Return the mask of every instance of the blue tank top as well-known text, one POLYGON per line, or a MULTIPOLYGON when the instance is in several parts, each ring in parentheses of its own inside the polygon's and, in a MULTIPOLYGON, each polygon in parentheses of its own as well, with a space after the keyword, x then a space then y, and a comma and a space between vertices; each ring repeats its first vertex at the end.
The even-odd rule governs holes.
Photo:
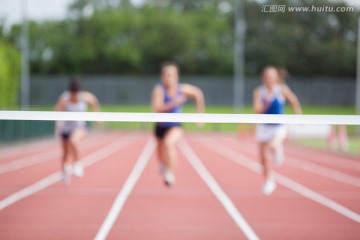
MULTIPOLYGON (((164 96, 163 102, 166 104, 172 101, 173 98, 171 97, 166 89, 166 87, 162 84, 161 86, 163 90, 164 96)), ((178 122, 160 122, 162 123, 157 123, 157 125, 165 127, 179 126, 182 125, 178 122)), ((166 113, 181 113, 182 111, 182 106, 180 105, 177 106, 167 111, 166 113)), ((179 85, 178 83, 176 91, 177 97, 181 97, 182 95, 180 83, 179 85)))
MULTIPOLYGON (((284 113, 285 99, 281 91, 281 85, 275 85, 274 90, 273 98, 272 98, 268 107, 265 111, 264 114, 282 114, 284 113)), ((263 84, 260 88, 260 93, 263 104, 265 104, 267 100, 266 100, 268 95, 270 94, 267 89, 263 84)), ((281 125, 279 124, 266 124, 269 125, 281 125)))

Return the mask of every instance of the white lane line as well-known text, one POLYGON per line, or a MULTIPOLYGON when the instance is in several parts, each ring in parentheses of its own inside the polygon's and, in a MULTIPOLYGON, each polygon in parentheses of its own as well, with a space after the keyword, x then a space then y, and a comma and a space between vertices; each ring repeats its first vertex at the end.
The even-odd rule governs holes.
MULTIPOLYGON (((321 205, 325 206, 338 213, 360 224, 360 215, 357 213, 330 199, 313 191, 298 183, 280 174, 276 173, 275 172, 275 176, 278 183, 309 199, 313 200, 321 205)), ((237 163, 260 174, 262 169, 261 165, 257 163, 243 155, 233 150, 223 146, 220 146, 220 144, 214 141, 207 140, 203 140, 199 142, 204 146, 213 151, 227 158, 228 159, 237 163)))
MULTIPOLYGON (((47 151, 29 156, 13 161, 0 165, 0 175, 6 173, 24 168, 36 165, 56 158, 60 158, 60 153, 59 149, 53 150, 55 149, 52 149, 47 151)), ((92 139, 88 141, 90 142, 85 142, 85 148, 82 150, 86 150, 94 147, 99 144, 97 139, 92 139)))
POLYGON ((15 157, 19 155, 19 149, 23 150, 24 151, 44 151, 50 147, 55 146, 56 142, 54 138, 50 137, 47 137, 49 138, 38 140, 34 141, 36 142, 26 143, 15 143, 9 144, 11 143, 3 145, 4 148, 0 149, 0 154, 2 158, 11 157, 15 157))
POLYGON ((293 189, 294 191, 299 193, 306 197, 327 207, 341 214, 358 223, 360 223, 360 215, 353 211, 334 201, 322 195, 315 192, 296 182, 291 179, 279 174, 276 174, 276 178, 277 182, 290 189, 293 189))
MULTIPOLYGON (((311 149, 303 147, 300 148, 295 146, 290 146, 294 144, 291 144, 291 145, 287 147, 287 151, 290 155, 291 154, 295 153, 297 155, 301 154, 302 156, 296 158, 300 158, 310 162, 329 165, 351 170, 354 171, 360 171, 360 161, 356 161, 356 159, 347 158, 343 156, 339 156, 319 151, 320 150, 311 149), (313 158, 309 159, 303 156, 305 155, 309 155, 314 156, 313 158), (327 154, 325 155, 325 159, 323 154, 327 154)), ((237 145, 239 144, 239 138, 234 136, 230 139, 237 145)), ((251 140, 250 142, 246 142, 248 145, 252 143, 255 144, 255 140, 251 140)))
POLYGON ((60 152, 57 148, 57 150, 51 150, 29 156, 7 163, 0 165, 0 174, 2 174, 28 167, 57 158, 59 156, 60 152))
MULTIPOLYGON (((52 174, 29 186, 11 195, 0 201, 0 211, 11 205, 27 197, 56 183, 61 180, 61 172, 59 171, 53 174, 52 174)), ((136 138, 126 137, 127 138, 121 137, 120 139, 114 142, 106 147, 104 147, 89 155, 88 155, 81 160, 85 168, 113 154, 130 145, 136 138)))
POLYGON ((300 158, 286 157, 288 161, 285 162, 285 164, 290 166, 304 170, 315 174, 335 180, 339 181, 346 184, 352 185, 358 187, 360 187, 360 178, 354 177, 344 173, 326 167, 320 166, 320 165, 308 162, 304 162, 307 160, 300 160, 300 158))
MULTIPOLYGON (((304 159, 300 157, 293 157, 292 154, 297 154, 295 153, 291 153, 290 156, 286 156, 286 159, 285 164, 290 166, 296 168, 312 173, 316 174, 323 177, 344 183, 350 185, 358 187, 360 187, 360 178, 355 177, 336 170, 334 170, 330 168, 322 166, 311 161, 304 159)), ((252 150, 256 150, 254 146, 247 143, 245 143, 245 144, 247 148, 252 150)), ((238 142, 235 143, 235 141, 231 141, 231 143, 238 144, 238 142)))
POLYGON ((156 145, 154 140, 150 139, 147 143, 138 159, 131 172, 120 192, 118 194, 109 212, 96 235, 94 239, 97 240, 104 240, 107 236, 120 213, 122 208, 134 187, 155 149, 156 145))
POLYGON ((180 149, 205 183, 220 202, 233 220, 236 224, 242 231, 248 239, 259 239, 259 238, 251 227, 242 215, 235 206, 231 199, 229 198, 203 164, 199 158, 187 143, 184 141, 179 144, 180 149))
MULTIPOLYGON (((19 152, 21 155, 21 151, 28 152, 27 153, 28 155, 32 155, 36 154, 35 151, 42 152, 46 152, 49 148, 58 147, 60 138, 57 136, 47 136, 47 137, 39 139, 28 139, 31 141, 29 142, 12 143, 1 145, 0 146, 4 148, 0 149, 0 155, 2 159, 0 160, 4 160, 4 159, 9 157, 14 158, 18 158, 19 152), (20 152, 19 150, 20 148, 21 150, 20 152), (32 151, 30 152, 27 151, 32 151)), ((100 130, 95 130, 97 131, 90 131, 90 133, 86 139, 86 140, 82 143, 87 144, 88 141, 92 141, 93 138, 97 138, 103 136, 104 132, 100 130)))
POLYGON ((302 156, 301 158, 307 161, 315 162, 316 163, 329 165, 351 170, 356 171, 360 171, 360 163, 355 160, 350 159, 339 156, 332 156, 327 155, 325 159, 321 157, 320 153, 316 151, 307 149, 296 150, 292 146, 290 150, 289 148, 289 153, 293 153, 297 154, 298 151, 301 151, 301 154, 310 154, 315 157, 312 159, 306 159, 302 156))

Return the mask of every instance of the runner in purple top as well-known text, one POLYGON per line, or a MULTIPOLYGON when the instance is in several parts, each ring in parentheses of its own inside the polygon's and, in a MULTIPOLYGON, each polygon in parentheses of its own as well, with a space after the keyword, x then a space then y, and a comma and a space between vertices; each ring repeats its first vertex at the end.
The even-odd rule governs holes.
MULTIPOLYGON (((165 62, 161 67, 161 77, 162 83, 155 86, 152 93, 151 105, 154 112, 161 113, 180 113, 182 106, 186 101, 189 98, 193 99, 198 113, 204 113, 204 100, 203 93, 200 88, 189 84, 179 84, 179 70, 177 64, 170 62, 165 62)), ((183 130, 179 122, 167 122, 163 123, 156 123, 154 132, 157 139, 157 149, 161 172, 164 176, 164 181, 166 185, 170 186, 175 183, 175 174, 174 176, 177 160, 177 154, 176 145, 177 143, 183 135, 183 130)))

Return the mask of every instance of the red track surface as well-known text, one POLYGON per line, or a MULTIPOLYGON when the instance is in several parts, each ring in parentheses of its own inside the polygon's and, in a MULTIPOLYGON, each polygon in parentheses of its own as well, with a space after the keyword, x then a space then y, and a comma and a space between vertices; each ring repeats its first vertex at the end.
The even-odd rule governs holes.
MULTIPOLYGON (((324 151, 311 150, 288 145, 286 149, 286 163, 276 170, 279 182, 276 191, 270 196, 261 195, 262 178, 257 171, 257 145, 251 137, 237 138, 233 135, 217 134, 187 134, 185 139, 198 158, 217 182, 236 209, 231 211, 239 212, 259 239, 360 239, 360 162, 357 158, 331 154, 324 151), (337 211, 311 198, 315 193, 338 204, 341 209, 337 211), (292 180, 303 186, 294 189, 289 185, 292 180), (302 194, 303 187, 311 191, 310 197, 302 194), (342 213, 343 209, 352 213, 355 220, 342 213)), ((119 192, 125 190, 124 185, 148 142, 153 137, 147 133, 113 133, 95 133, 86 139, 81 147, 83 156, 96 155, 97 160, 87 167, 85 177, 81 179, 73 178, 70 186, 57 182, 16 201, 0 210, 0 239, 94 239, 105 220, 119 192), (105 155, 104 148, 110 151, 105 155)), ((189 156, 181 146, 176 185, 169 189, 163 185, 154 153, 150 154, 150 159, 136 182, 107 235, 108 239, 247 239, 246 235, 225 209, 222 204, 190 163, 189 156)), ((50 140, 41 144, 32 143, 23 148, 17 145, 17 150, 0 150, 0 171, 3 166, 22 159, 25 163, 27 158, 48 151, 53 151, 54 155, 38 163, 6 172, 0 173, 0 205, 10 196, 58 171, 59 171, 59 145, 54 141, 50 140)))

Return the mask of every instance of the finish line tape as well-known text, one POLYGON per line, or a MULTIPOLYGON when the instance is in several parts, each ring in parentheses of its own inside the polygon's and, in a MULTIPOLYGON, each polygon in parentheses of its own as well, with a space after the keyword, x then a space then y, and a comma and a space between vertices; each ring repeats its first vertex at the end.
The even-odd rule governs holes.
POLYGON ((178 113, 137 113, 115 112, 67 112, 45 111, 0 111, 0 120, 28 120, 51 121, 84 121, 115 122, 182 122, 205 123, 250 123, 257 124, 262 123, 295 124, 319 124, 342 125, 360 125, 360 115, 306 115, 270 114, 218 114, 178 113))

